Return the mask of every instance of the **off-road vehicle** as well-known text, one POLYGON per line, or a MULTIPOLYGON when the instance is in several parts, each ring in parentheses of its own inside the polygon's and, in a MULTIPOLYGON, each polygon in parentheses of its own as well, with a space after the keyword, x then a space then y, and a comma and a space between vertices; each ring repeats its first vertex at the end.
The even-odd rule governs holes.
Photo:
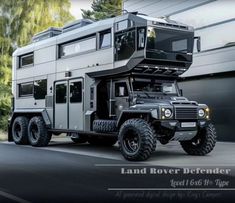
POLYGON ((209 109, 207 105, 191 101, 182 96, 182 90, 178 87, 177 80, 181 74, 188 70, 192 62, 194 41, 198 42, 196 47, 200 50, 200 38, 195 39, 192 27, 164 18, 154 18, 136 13, 127 13, 120 16, 96 22, 88 20, 82 20, 71 23, 61 28, 51 28, 34 36, 30 44, 15 51, 13 55, 13 78, 12 83, 14 99, 13 111, 9 124, 9 141, 13 141, 17 144, 30 144, 37 147, 47 146, 53 134, 58 135, 62 133, 67 133, 75 143, 88 143, 96 145, 112 146, 118 141, 121 153, 128 160, 146 160, 155 151, 157 142, 164 144, 174 140, 179 141, 186 152, 191 155, 206 155, 214 148, 216 140, 215 129, 210 121, 209 109))

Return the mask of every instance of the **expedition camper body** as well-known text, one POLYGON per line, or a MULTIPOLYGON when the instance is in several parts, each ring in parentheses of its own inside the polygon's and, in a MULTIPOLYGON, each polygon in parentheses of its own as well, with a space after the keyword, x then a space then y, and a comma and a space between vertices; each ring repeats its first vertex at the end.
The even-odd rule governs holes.
POLYGON ((192 62, 192 58, 194 39, 194 33, 193 28, 167 19, 153 18, 143 15, 128 13, 124 15, 92 23, 86 20, 67 25, 62 29, 52 28, 35 36, 32 43, 15 51, 13 55, 13 77, 12 86, 14 98, 12 115, 9 124, 9 141, 13 141, 17 144, 30 144, 34 146, 45 146, 49 143, 52 134, 68 133, 74 142, 110 146, 114 145, 118 141, 123 156, 129 160, 146 160, 155 149, 157 140, 164 145, 172 140, 179 140, 183 148, 188 154, 197 155, 204 155, 210 152, 215 146, 215 130, 209 119, 209 109, 206 105, 191 101, 182 96, 182 92, 177 85, 177 78, 189 68, 192 62))

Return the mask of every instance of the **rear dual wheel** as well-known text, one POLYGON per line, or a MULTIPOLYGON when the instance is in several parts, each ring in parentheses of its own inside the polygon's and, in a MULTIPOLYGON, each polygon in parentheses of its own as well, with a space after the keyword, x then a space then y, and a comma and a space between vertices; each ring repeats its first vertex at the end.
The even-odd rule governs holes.
POLYGON ((16 144, 26 144, 30 143, 33 146, 40 147, 47 146, 50 140, 52 135, 47 129, 43 119, 41 116, 36 116, 31 118, 30 121, 27 117, 23 116, 18 116, 20 117, 16 117, 13 123, 12 128, 12 135, 13 139, 16 144))
POLYGON ((28 144, 28 125, 29 121, 28 118, 27 118, 23 116, 18 116, 20 117, 16 117, 12 125, 12 137, 15 143, 18 144, 22 145, 24 144, 28 144))
POLYGON ((28 130, 28 137, 29 141, 32 146, 40 147, 47 146, 51 139, 52 133, 48 132, 47 128, 43 119, 41 116, 36 116, 30 119, 32 120, 29 121, 28 130))

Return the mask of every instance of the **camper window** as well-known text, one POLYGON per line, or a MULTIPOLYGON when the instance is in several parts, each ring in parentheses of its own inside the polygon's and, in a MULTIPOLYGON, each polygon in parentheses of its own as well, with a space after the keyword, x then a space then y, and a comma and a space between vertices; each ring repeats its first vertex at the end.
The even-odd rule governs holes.
POLYGON ((34 57, 33 53, 31 53, 29 54, 20 56, 19 59, 20 64, 19 62, 19 68, 25 67, 26 66, 33 65, 34 61, 34 57))
POLYGON ((82 83, 80 82, 74 82, 70 84, 70 103, 77 103, 82 102, 82 83))
POLYGON ((99 43, 99 47, 100 49, 110 47, 111 45, 111 30, 110 29, 103 32, 100 33, 99 43))
POLYGON ((71 55, 76 54, 82 53, 94 50, 96 50, 96 38, 97 37, 93 36, 92 37, 75 41, 69 43, 63 44, 60 47, 60 57, 63 57, 71 55))
POLYGON ((47 80, 45 79, 43 80, 38 80, 34 82, 34 98, 37 99, 45 99, 45 97, 47 94, 47 80))
POLYGON ((67 85, 65 84, 59 84, 57 85, 56 86, 56 103, 66 103, 67 101, 67 85))
POLYGON ((131 30, 124 33, 122 33, 116 34, 115 39, 115 60, 122 60, 127 59, 134 53, 135 49, 135 30, 131 30))
POLYGON ((19 84, 19 97, 23 97, 32 96, 33 94, 33 82, 28 82, 30 83, 25 83, 19 84))

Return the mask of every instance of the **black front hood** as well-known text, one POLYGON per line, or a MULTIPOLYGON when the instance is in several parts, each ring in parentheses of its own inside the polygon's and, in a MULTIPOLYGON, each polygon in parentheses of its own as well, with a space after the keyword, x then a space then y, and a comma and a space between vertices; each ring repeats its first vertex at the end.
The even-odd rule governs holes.
POLYGON ((146 99, 137 99, 136 104, 130 107, 130 109, 139 109, 146 110, 155 109, 159 107, 160 106, 170 106, 181 105, 194 106, 198 106, 198 103, 194 101, 190 101, 183 97, 172 97, 169 99, 146 99))

